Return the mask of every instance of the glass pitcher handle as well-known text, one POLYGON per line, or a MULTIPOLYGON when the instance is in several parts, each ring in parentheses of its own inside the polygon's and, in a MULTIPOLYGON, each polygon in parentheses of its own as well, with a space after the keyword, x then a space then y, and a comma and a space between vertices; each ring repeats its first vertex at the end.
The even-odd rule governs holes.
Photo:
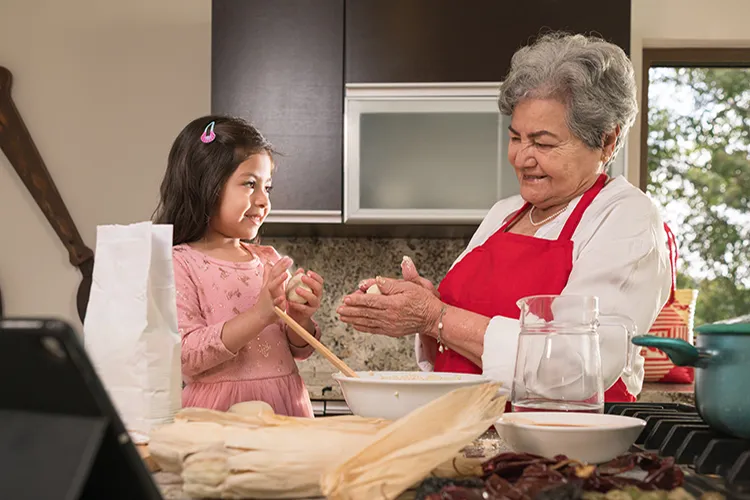
POLYGON ((632 339, 637 333, 637 327, 634 321, 629 317, 622 315, 613 314, 611 315, 600 315, 599 318, 600 319, 599 324, 603 326, 621 326, 626 332, 626 344, 627 348, 626 353, 626 363, 623 372, 626 376, 630 376, 633 372, 633 367, 634 353, 636 346, 632 344, 632 339))

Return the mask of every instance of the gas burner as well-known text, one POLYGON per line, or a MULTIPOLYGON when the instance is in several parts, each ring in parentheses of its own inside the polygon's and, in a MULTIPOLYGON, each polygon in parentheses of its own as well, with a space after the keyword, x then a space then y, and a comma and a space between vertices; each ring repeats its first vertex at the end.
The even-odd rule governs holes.
POLYGON ((629 416, 646 420, 646 426, 635 443, 633 451, 648 451, 663 457, 672 456, 685 472, 685 489, 697 497, 708 492, 719 492, 729 500, 750 500, 750 441, 736 438, 719 433, 711 429, 699 415, 695 407, 677 403, 606 403, 605 413, 629 416))

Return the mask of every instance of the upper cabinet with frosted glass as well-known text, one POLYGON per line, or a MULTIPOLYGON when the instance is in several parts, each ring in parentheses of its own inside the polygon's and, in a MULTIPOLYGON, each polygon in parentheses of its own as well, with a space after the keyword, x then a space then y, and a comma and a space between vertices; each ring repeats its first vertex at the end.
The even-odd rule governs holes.
POLYGON ((457 84, 373 85, 351 84, 346 87, 344 150, 344 222, 388 222, 408 223, 441 222, 462 224, 479 222, 498 199, 518 193, 518 185, 512 168, 506 168, 508 118, 500 115, 497 108, 497 84, 457 84))

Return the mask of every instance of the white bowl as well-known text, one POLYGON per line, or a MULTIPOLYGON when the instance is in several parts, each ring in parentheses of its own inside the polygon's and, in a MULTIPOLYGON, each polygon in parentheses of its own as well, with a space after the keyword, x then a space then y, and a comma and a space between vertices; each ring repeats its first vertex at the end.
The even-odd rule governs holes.
POLYGON ((424 372, 385 371, 376 372, 358 371, 359 378, 352 378, 339 373, 333 374, 333 378, 338 382, 349 407, 354 414, 359 416, 395 420, 428 403, 458 388, 485 383, 489 380, 480 375, 470 374, 424 372))
POLYGON ((550 458, 561 454, 580 461, 595 464, 606 462, 628 451, 638 437, 646 424, 645 420, 617 415, 553 412, 524 412, 522 413, 508 413, 494 425, 498 433, 516 453, 530 453, 550 458))

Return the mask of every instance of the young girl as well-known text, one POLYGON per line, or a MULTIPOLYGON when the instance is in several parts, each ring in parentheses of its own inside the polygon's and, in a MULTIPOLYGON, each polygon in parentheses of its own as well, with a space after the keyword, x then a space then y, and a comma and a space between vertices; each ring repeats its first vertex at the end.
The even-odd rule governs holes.
POLYGON ((277 414, 313 417, 308 393, 294 361, 308 358, 313 348, 277 318, 273 308, 277 305, 319 339, 320 332, 312 317, 320 305, 324 279, 310 270, 301 279, 313 292, 297 287, 297 292, 307 303, 287 302, 285 292, 291 260, 278 254, 273 248, 246 243, 255 238, 270 209, 271 176, 274 168, 271 146, 256 128, 239 119, 217 116, 207 116, 195 120, 184 128, 172 146, 160 192, 161 198, 155 217, 157 223, 172 224, 174 233, 173 255, 177 296, 178 325, 182 338, 183 407, 202 407, 225 411, 235 403, 259 399, 271 405, 277 414))

